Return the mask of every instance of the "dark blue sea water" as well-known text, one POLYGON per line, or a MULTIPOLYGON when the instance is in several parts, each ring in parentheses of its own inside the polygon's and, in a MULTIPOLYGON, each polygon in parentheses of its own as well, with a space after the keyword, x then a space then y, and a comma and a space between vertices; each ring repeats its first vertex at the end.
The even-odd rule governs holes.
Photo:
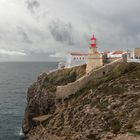
POLYGON ((20 135, 21 126, 25 108, 26 104, 26 95, 28 87, 32 84, 33 81, 35 81, 38 75, 43 72, 47 72, 50 70, 57 68, 57 62, 1 62, 0 65, 0 140, 20 140, 22 139, 20 135))

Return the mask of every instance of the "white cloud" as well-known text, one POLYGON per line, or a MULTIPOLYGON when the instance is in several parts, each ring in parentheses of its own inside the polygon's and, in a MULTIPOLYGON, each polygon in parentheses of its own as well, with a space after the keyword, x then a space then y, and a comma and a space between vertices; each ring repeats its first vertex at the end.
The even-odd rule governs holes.
POLYGON ((0 55, 5 56, 23 56, 28 55, 26 53, 22 52, 14 51, 8 50, 0 49, 0 55))
POLYGON ((67 54, 66 52, 56 52, 58 53, 50 54, 49 57, 56 58, 66 58, 67 54))
MULTIPOLYGON (((140 42, 140 21, 139 17, 140 9, 140 1, 136 0, 103 0, 60 0, 58 3, 58 0, 0 0, 0 50, 14 50, 16 52, 21 52, 29 53, 31 57, 33 54, 34 57, 39 56, 35 59, 42 59, 41 54, 45 57, 44 52, 47 55, 57 52, 56 55, 60 52, 79 51, 83 50, 87 51, 89 45, 89 41, 90 35, 94 32, 98 40, 98 46, 100 50, 119 49, 132 49, 139 46, 140 42)), ((9 55, 14 56, 13 54, 9 51, 9 55)), ((7 53, 5 52, 2 51, 2 53, 7 53)))

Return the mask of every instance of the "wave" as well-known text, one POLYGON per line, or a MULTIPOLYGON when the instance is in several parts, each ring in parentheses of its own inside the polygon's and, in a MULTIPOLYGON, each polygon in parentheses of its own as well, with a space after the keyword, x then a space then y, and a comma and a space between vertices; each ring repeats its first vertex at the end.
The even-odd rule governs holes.
POLYGON ((22 129, 21 127, 19 134, 19 136, 24 136, 24 134, 22 130, 22 129))

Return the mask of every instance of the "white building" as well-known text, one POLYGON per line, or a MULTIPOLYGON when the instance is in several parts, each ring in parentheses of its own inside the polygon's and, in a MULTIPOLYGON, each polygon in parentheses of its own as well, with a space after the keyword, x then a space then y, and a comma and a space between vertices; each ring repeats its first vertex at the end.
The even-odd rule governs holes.
POLYGON ((125 54, 128 52, 120 51, 114 51, 112 52, 108 52, 107 55, 108 58, 120 58, 125 54))
POLYGON ((140 63, 140 48, 136 48, 135 51, 128 51, 127 54, 127 62, 135 62, 140 63))
POLYGON ((68 54, 67 58, 66 67, 72 67, 84 64, 86 64, 87 60, 87 58, 88 54, 80 53, 71 53, 69 54, 68 54))

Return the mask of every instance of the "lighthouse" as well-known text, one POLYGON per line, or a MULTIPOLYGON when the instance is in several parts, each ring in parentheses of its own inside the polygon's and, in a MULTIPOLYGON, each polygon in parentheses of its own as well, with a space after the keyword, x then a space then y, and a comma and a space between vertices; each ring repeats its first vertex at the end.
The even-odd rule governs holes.
POLYGON ((96 68, 103 66, 103 59, 102 54, 97 51, 97 40, 94 36, 94 34, 90 39, 90 44, 88 56, 87 61, 87 66, 86 71, 87 73, 96 68))
POLYGON ((90 40, 90 48, 96 48, 96 38, 94 37, 94 33, 90 40))

